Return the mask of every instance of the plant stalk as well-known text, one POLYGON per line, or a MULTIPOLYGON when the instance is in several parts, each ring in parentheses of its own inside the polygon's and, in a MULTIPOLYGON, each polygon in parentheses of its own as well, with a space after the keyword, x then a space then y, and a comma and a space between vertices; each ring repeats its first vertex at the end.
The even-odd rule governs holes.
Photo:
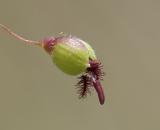
POLYGON ((12 31, 7 27, 5 25, 1 24, 0 23, 0 28, 5 32, 6 32, 10 35, 17 39, 22 41, 28 44, 35 45, 43 46, 42 45, 42 43, 38 41, 34 41, 26 39, 12 31))

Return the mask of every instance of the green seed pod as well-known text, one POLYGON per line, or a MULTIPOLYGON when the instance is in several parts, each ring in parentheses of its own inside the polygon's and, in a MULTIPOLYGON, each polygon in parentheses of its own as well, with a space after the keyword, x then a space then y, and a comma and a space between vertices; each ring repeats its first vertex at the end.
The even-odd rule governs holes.
POLYGON ((47 51, 50 50, 49 52, 51 56, 53 61, 59 69, 66 73, 67 74, 73 75, 77 75, 85 71, 90 66, 89 63, 89 59, 95 60, 96 58, 94 51, 89 44, 76 37, 70 36, 62 36, 64 37, 50 38, 45 39, 45 46, 44 46, 47 51), (51 48, 49 49, 48 50, 48 45, 51 48))

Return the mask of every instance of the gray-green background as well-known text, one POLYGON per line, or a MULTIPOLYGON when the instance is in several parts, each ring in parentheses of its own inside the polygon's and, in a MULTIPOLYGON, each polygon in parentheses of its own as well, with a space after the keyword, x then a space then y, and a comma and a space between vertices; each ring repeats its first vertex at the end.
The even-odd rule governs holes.
POLYGON ((7 25, 16 32, 30 39, 39 40, 47 36, 56 35, 61 31, 67 34, 72 34, 80 37, 90 43, 96 51, 97 56, 103 62, 106 75, 102 83, 105 91, 106 99, 104 106, 100 106, 95 92, 85 100, 79 100, 74 85, 77 82, 76 77, 72 77, 64 74, 56 68, 47 54, 40 48, 33 46, 26 45, 22 42, 15 39, 0 30, 0 130, 152 130, 156 130, 160 129, 160 42, 160 0, 43 0, 0 0, 0 23, 7 25))

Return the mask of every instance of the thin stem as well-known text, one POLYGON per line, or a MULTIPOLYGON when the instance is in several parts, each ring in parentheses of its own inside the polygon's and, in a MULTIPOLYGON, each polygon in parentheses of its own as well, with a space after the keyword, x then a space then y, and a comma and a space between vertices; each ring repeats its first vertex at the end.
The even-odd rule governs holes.
POLYGON ((0 24, 0 28, 2 29, 10 35, 16 38, 17 39, 22 41, 28 44, 37 45, 41 46, 42 44, 42 43, 38 41, 34 41, 26 39, 19 35, 10 30, 9 28, 2 24, 0 24))

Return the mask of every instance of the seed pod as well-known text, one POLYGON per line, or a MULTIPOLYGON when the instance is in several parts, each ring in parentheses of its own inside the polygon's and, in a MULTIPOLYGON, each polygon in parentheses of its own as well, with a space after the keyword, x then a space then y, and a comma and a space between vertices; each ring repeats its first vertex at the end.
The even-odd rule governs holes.
POLYGON ((90 92, 89 88, 92 86, 94 87, 98 95, 98 96, 100 103, 100 104, 104 104, 105 98, 104 94, 100 81, 102 78, 104 74, 101 70, 102 70, 102 68, 101 64, 97 59, 94 51, 90 45, 82 40, 76 37, 72 36, 65 36, 61 37, 55 37, 57 38, 52 37, 46 38, 43 42, 43 46, 45 50, 49 53, 52 58, 53 62, 55 63, 57 67, 65 73, 71 75, 78 75, 82 73, 83 73, 78 79, 80 80, 77 84, 79 91, 78 89, 78 93, 81 95, 78 97, 82 98, 87 96, 87 93, 91 93, 90 92))
POLYGON ((90 46, 89 44, 76 37, 70 36, 62 36, 64 37, 59 37, 55 38, 51 37, 52 38, 46 38, 44 41, 44 47, 47 52, 51 55, 53 61, 59 69, 60 69, 64 72, 71 75, 77 75, 81 73, 86 71, 86 69, 90 66, 89 63, 89 59, 96 60, 96 57, 94 51, 90 46))

